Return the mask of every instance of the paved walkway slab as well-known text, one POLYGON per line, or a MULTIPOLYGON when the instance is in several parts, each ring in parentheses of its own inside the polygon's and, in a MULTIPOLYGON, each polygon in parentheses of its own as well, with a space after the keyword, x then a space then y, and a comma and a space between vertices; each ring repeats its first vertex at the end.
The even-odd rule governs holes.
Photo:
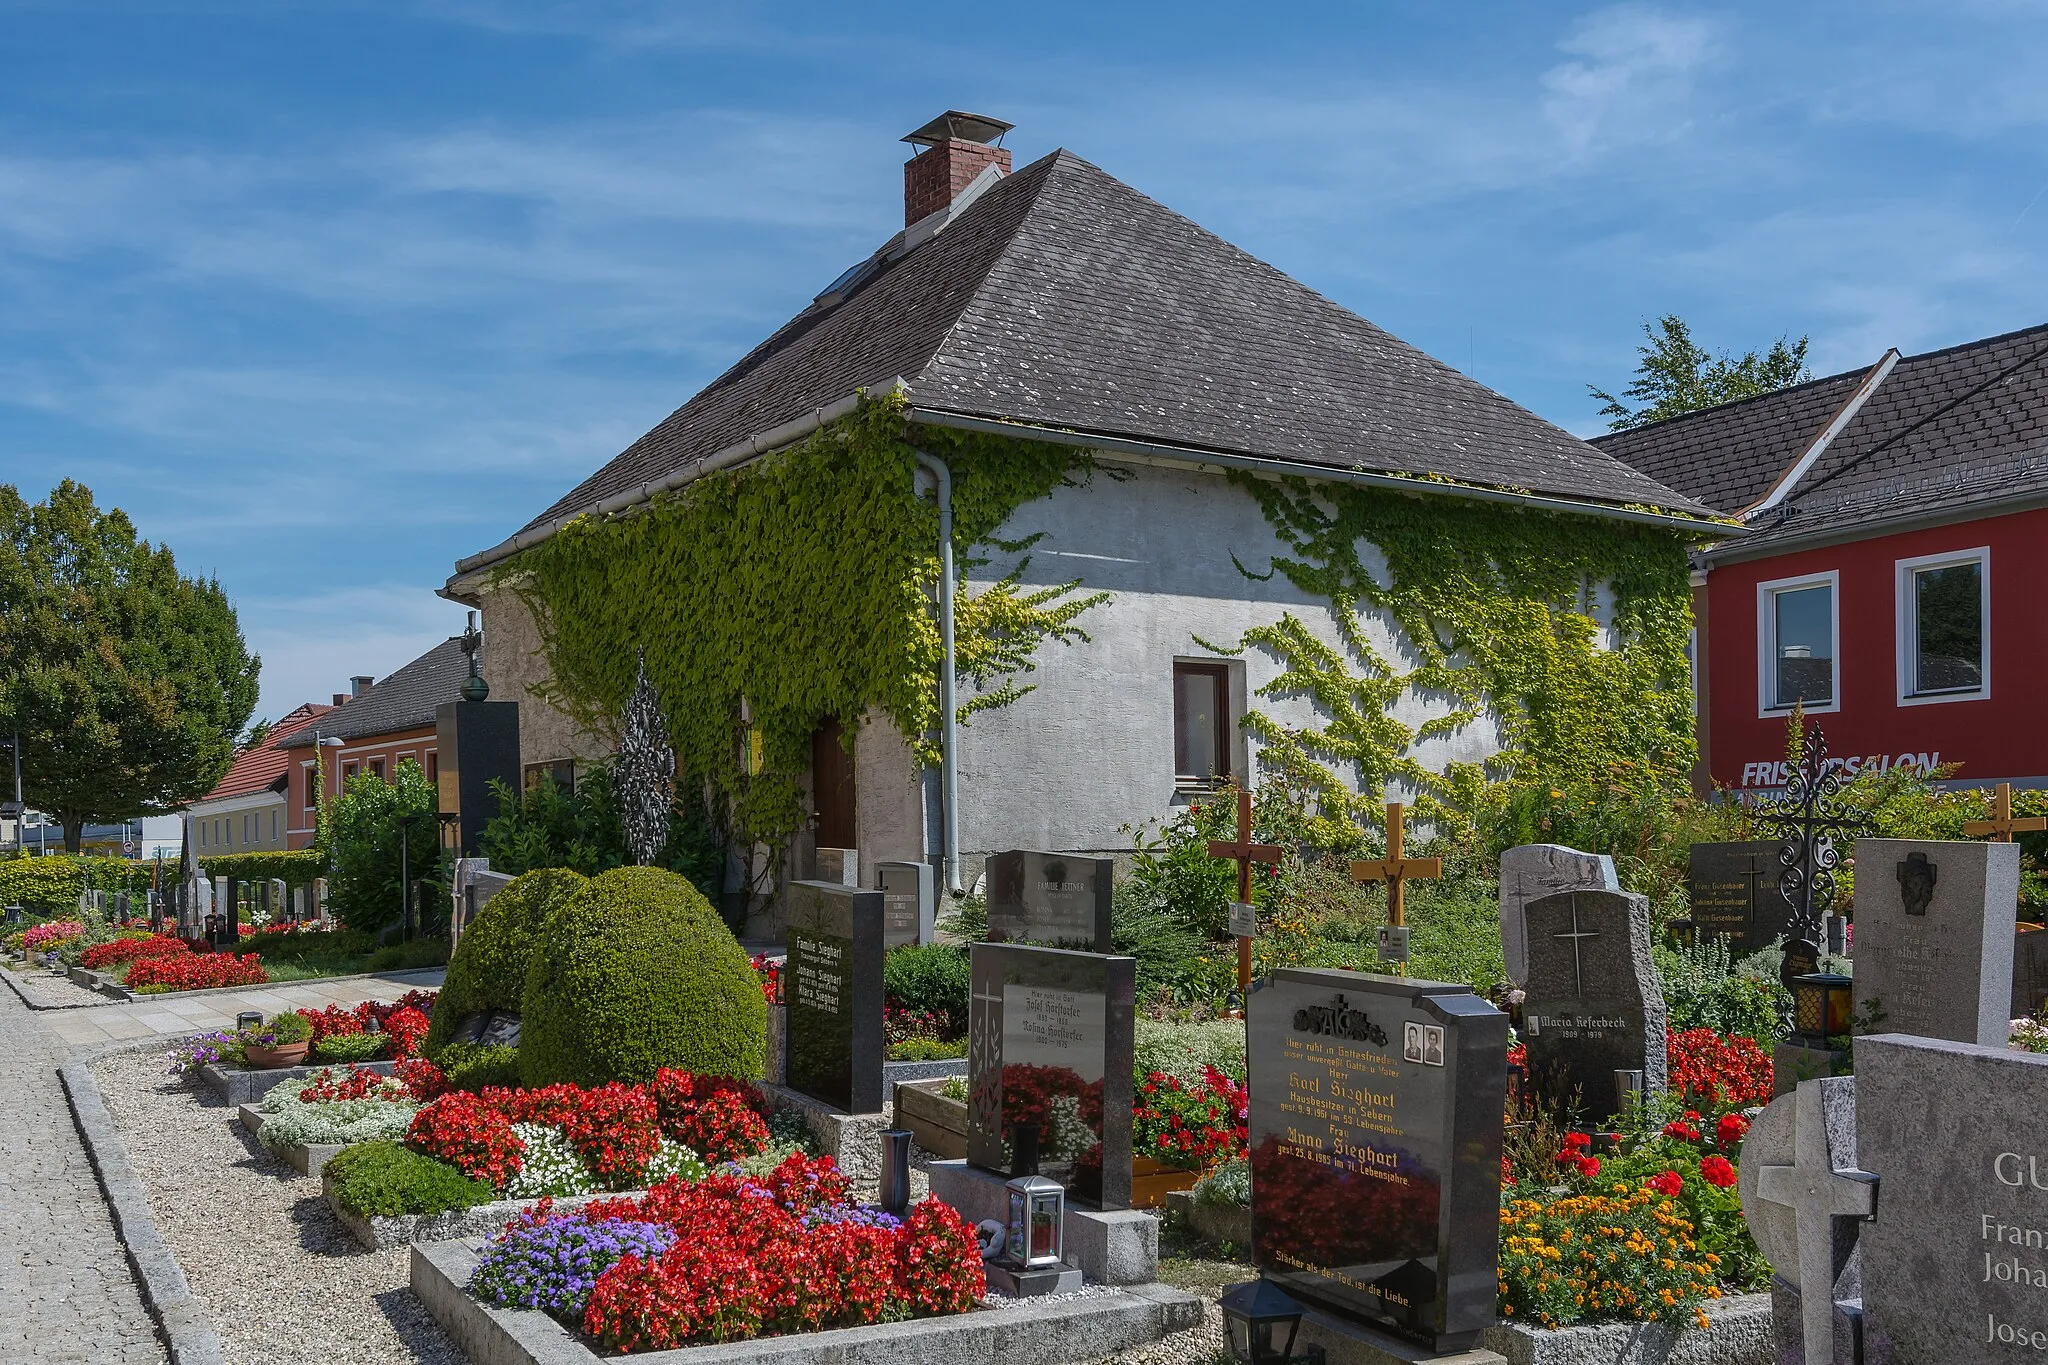
MULTIPOLYGON (((172 1035, 231 1028, 238 1012, 253 1010, 268 1016, 288 1009, 319 1009, 335 1004, 350 1006, 366 1000, 390 1001, 414 989, 438 990, 445 975, 443 967, 363 976, 266 985, 182 997, 144 996, 127 1003, 110 1002, 103 1006, 41 1013, 40 1019, 57 1037, 79 1048, 156 1035, 172 1035)), ((8 993, 9 1002, 19 1009, 19 1002, 8 993)))

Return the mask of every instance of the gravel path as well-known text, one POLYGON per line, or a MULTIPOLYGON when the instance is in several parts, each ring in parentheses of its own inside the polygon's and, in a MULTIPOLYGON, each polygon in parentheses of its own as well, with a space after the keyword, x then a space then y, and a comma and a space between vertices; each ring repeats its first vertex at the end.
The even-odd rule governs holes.
POLYGON ((96 1365, 145 1365, 165 1358, 112 1225, 104 1198, 76 1131, 56 1070, 70 1052, 12 992, 0 989, 0 1124, 4 1124, 8 1155, 0 1165, 0 1339, 0 1362, 92 1362, 96 1365))
POLYGON ((138 1175, 149 1192, 151 1210, 162 1236, 209 1313, 230 1365, 376 1365, 403 1361, 464 1365, 464 1357, 445 1337, 407 1287, 408 1248, 365 1253, 347 1236, 319 1196, 319 1182, 298 1176, 231 1121, 235 1111, 164 1073, 160 1052, 111 1056, 92 1068, 138 1175))

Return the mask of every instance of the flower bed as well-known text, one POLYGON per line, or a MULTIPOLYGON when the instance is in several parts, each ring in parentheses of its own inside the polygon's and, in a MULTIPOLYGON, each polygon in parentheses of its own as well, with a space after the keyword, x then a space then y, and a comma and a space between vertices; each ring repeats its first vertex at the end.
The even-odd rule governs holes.
POLYGON ((927 1199, 902 1219, 847 1201, 845 1181, 828 1160, 796 1155, 761 1177, 722 1173, 694 1183, 670 1179, 640 1198, 595 1201, 566 1214, 542 1205, 508 1228, 481 1252, 469 1289, 488 1304, 542 1310, 615 1352, 651 1350, 967 1312, 985 1289, 976 1235, 947 1204, 927 1199))
POLYGON ((23 949, 26 953, 33 954, 56 950, 83 936, 85 927, 82 921, 52 921, 31 926, 23 931, 21 935, 23 949))
POLYGON ((138 994, 154 994, 178 991, 264 984, 269 982, 268 974, 255 954, 238 957, 231 953, 186 954, 139 958, 129 967, 127 987, 138 994))
POLYGON ((96 944, 87 948, 81 956, 79 965, 88 971, 100 971, 134 962, 139 958, 187 955, 192 950, 178 938, 159 935, 121 936, 111 942, 96 944))

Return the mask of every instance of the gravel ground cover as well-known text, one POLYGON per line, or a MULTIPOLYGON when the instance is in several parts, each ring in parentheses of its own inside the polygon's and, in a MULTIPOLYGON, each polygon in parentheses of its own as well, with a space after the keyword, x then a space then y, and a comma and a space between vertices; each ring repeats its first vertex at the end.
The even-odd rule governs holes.
POLYGON ((233 1121, 235 1111, 165 1072, 164 1053, 153 1050, 104 1058, 92 1068, 149 1200, 160 1233, 210 1314, 229 1365, 368 1365, 410 1361, 438 1365, 464 1365, 464 1360, 407 1287, 409 1248, 364 1252, 348 1237, 320 1197, 320 1185, 283 1165, 233 1121))
POLYGON ((62 1008, 114 1004, 111 998, 42 969, 19 971, 9 969, 9 979, 21 992, 32 1006, 39 1008, 62 1008))

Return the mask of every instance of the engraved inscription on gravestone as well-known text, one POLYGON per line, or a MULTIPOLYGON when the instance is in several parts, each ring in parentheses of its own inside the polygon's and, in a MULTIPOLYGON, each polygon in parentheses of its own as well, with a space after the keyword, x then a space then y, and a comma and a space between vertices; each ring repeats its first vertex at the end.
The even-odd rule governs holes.
POLYGON ((1283 968, 1253 992, 1249 1004, 1250 1142, 1254 1260, 1266 1277, 1298 1297, 1446 1350, 1461 1349, 1495 1320, 1499 1187, 1508 1018, 1464 986, 1335 970, 1283 968))
POLYGON ((1021 1122, 1039 1126, 1041 1173, 1063 1184, 1077 1200, 1107 1208, 1125 1208, 1130 1200, 1135 978, 1135 959, 1019 945, 979 943, 971 946, 968 1161, 987 1170, 1010 1173, 1013 1126, 1021 1122))
POLYGON ((785 888, 789 908, 788 955, 785 970, 785 1083, 792 1089, 847 1112, 872 1113, 881 1110, 884 1049, 882 1018, 882 894, 823 883, 798 881, 785 888))
POLYGON ((1696 842, 1689 850, 1690 917, 1699 930, 1729 938, 1731 952, 1739 957, 1774 944, 1785 932, 1791 909, 1777 885, 1779 869, 1778 846, 1768 841, 1696 842))
POLYGON ((990 857, 986 862, 988 933, 990 942, 1037 943, 1107 953, 1111 951, 1110 919, 1115 864, 1113 860, 1015 850, 990 857))
POLYGON ((1531 1079, 1551 1099, 1563 1101, 1576 1090, 1585 1115, 1599 1122, 1617 1113, 1621 1104, 1614 1073, 1618 1070, 1643 1071, 1645 1090, 1663 1090, 1667 1071, 1665 1003, 1651 957, 1647 899, 1636 894, 1600 891, 1573 891, 1542 898, 1526 907, 1530 936, 1530 979, 1522 1012, 1531 1079))
POLYGON ((1881 1014, 1857 1032, 1900 1033, 2001 1047, 2006 1042, 2010 1017, 2021 846, 2011 843, 1859 839, 1854 848, 1858 873, 1855 908, 1854 997, 1860 1017, 1870 1018, 1872 1000, 1881 1014))
POLYGON ((1901 1365, 1930 1362, 2040 1361, 2048 1351, 2048 1144, 2040 1119, 2048 1110, 2048 1057, 1954 1042, 1881 1033, 1856 1042, 1857 1162, 1880 1180, 1875 1220, 1862 1229, 1861 1252, 1867 1359, 1901 1365))
POLYGON ((878 885, 884 900, 885 946, 890 947, 930 942, 934 940, 935 884, 932 866, 923 862, 885 861, 877 866, 878 885))

